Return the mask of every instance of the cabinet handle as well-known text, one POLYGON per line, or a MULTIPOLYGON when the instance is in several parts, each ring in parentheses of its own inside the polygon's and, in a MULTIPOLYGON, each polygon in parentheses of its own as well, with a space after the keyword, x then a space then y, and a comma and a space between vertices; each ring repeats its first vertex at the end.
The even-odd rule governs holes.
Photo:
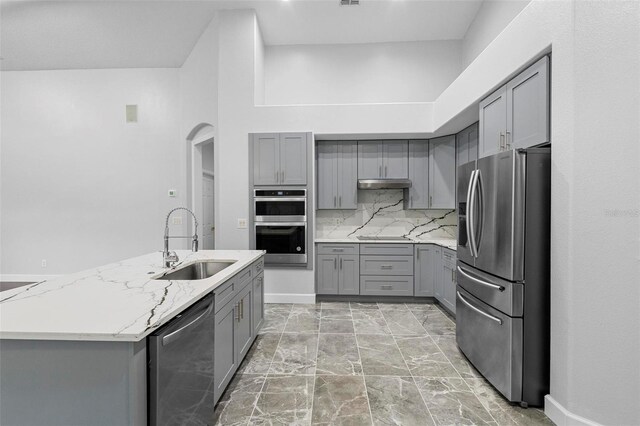
POLYGON ((343 260, 344 259, 340 258, 340 268, 342 271, 343 267, 343 260))
POLYGON ((281 183, 284 183, 285 179, 285 174, 284 169, 281 173, 281 183))
POLYGON ((511 134, 508 130, 506 133, 506 149, 509 150, 511 149, 510 136, 511 134))
POLYGON ((456 281, 454 279, 454 272, 452 268, 451 273, 451 278, 452 282, 456 281))
POLYGON ((335 248, 331 251, 336 252, 344 252, 344 249, 335 248))
POLYGON ((337 269, 337 258, 334 258, 334 269, 337 269))
POLYGON ((505 136, 504 133, 500 132, 499 133, 499 151, 505 150, 504 149, 504 140, 505 136))
POLYGON ((339 196, 339 205, 338 203, 339 207, 341 207, 341 198, 343 197, 339 196))
POLYGON ((394 267, 391 265, 381 265, 380 268, 383 269, 391 269, 394 267))
POLYGON ((381 289, 384 290, 392 290, 393 288, 393 286, 391 285, 381 285, 381 289))
POLYGON ((382 167, 380 164, 379 169, 379 177, 382 177, 382 167))
POLYGON ((388 175, 388 168, 385 164, 385 177, 389 176, 388 175))
POLYGON ((277 170, 273 173, 275 174, 275 179, 276 183, 278 183, 279 173, 277 170))
POLYGON ((410 206, 413 207, 413 197, 411 194, 410 199, 410 206))
POLYGON ((336 207, 337 206, 336 201, 336 196, 334 196, 334 207, 336 207))
POLYGON ((245 318, 244 317, 244 297, 240 302, 240 311, 241 319, 245 318))
POLYGON ((419 249, 416 251, 417 255, 417 258, 419 261, 420 257, 420 252, 421 250, 419 249))
POLYGON ((236 318, 237 322, 240 322, 240 303, 239 301, 236 305, 237 316, 236 318))
POLYGON ((429 207, 433 206, 432 205, 432 196, 429 196, 429 207))

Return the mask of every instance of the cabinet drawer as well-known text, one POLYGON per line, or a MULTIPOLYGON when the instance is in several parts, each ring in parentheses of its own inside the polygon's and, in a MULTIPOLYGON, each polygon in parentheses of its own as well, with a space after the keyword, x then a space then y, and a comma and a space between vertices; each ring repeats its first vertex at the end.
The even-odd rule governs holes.
POLYGON ((363 295, 412 296, 414 293, 413 276, 360 276, 360 294, 363 295))
POLYGON ((317 245, 317 254, 346 254, 355 255, 359 254, 359 244, 337 244, 323 243, 317 245))
POLYGON ((452 250, 446 248, 442 250, 442 257, 443 261, 456 264, 456 252, 452 250))
POLYGON ((374 244, 360 244, 360 254, 365 255, 406 255, 413 256, 413 244, 400 244, 392 243, 388 244, 380 243, 374 244))
POLYGON ((361 275, 413 275, 414 271, 414 263, 413 256, 360 256, 360 271, 361 275))
POLYGON ((215 311, 216 313, 229 302, 234 298, 237 292, 238 288, 236 284, 236 278, 234 277, 215 289, 213 292, 215 296, 215 311))
POLYGON ((263 271, 264 267, 264 258, 261 258, 261 259, 254 263, 252 267, 254 276, 258 276, 263 271))
POLYGON ((240 291, 248 284, 251 282, 254 275, 254 271, 252 267, 248 267, 238 273, 234 278, 237 283, 237 290, 240 291))

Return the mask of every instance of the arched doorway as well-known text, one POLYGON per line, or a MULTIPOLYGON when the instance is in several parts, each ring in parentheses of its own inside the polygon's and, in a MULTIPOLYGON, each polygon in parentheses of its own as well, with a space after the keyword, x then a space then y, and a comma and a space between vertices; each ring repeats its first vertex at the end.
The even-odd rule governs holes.
POLYGON ((214 148, 214 127, 208 123, 200 123, 192 129, 187 138, 187 197, 189 206, 195 214, 199 222, 198 236, 201 242, 200 248, 204 250, 215 249, 215 203, 216 198, 214 190, 215 175, 214 148))

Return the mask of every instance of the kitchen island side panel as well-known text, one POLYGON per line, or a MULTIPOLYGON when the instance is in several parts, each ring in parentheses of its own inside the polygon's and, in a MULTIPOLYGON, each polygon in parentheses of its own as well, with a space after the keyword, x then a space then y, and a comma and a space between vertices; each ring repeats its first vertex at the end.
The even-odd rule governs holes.
POLYGON ((51 341, 2 339, 0 346, 0 425, 53 426, 83 425, 88 426, 147 425, 146 376, 146 339, 136 342, 51 341))

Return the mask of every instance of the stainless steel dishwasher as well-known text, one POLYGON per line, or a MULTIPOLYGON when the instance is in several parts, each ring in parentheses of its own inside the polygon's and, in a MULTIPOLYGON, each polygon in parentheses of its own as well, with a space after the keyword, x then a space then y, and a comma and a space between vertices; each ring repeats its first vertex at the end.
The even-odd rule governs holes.
POLYGON ((214 372, 214 295, 210 294, 179 315, 173 320, 148 337, 148 423, 152 426, 185 425, 200 425, 213 424, 214 402, 213 384, 214 372))

